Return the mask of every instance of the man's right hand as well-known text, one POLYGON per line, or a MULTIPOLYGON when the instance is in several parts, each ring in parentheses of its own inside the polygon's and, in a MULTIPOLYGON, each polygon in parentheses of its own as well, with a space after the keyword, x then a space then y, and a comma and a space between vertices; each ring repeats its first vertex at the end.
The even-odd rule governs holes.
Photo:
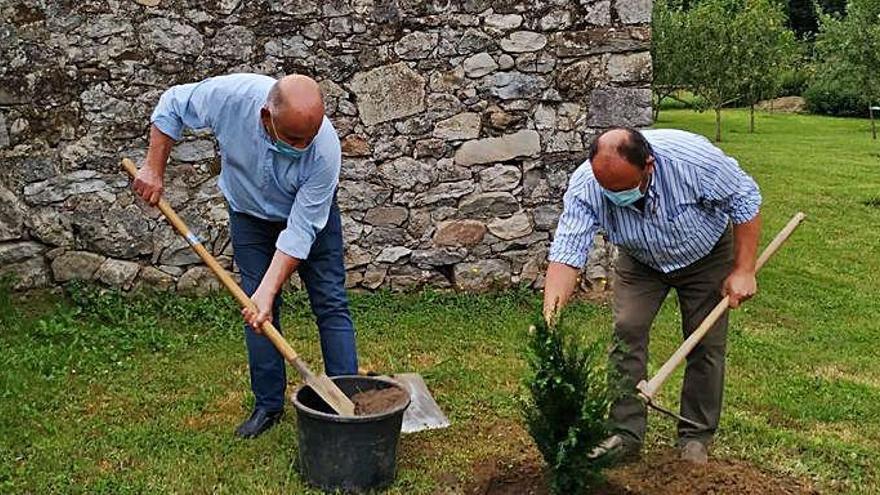
POLYGON ((548 324, 553 324, 559 312, 567 303, 575 289, 580 271, 576 268, 561 263, 553 262, 549 262, 545 279, 543 313, 545 320, 548 324))
POLYGON ((140 168, 133 183, 133 189, 141 198, 152 206, 155 206, 159 201, 164 190, 164 181, 162 173, 147 165, 140 168))

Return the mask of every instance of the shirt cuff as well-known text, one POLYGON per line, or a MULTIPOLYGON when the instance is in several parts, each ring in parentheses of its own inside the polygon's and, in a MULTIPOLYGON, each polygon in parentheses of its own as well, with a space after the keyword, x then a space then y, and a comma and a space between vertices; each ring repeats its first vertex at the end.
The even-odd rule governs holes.
POLYGON ((548 260, 551 262, 561 263, 579 269, 583 268, 587 261, 588 253, 573 252, 560 248, 553 244, 548 255, 548 260))
POLYGON ((731 221, 735 224, 741 224, 746 223, 754 219, 759 212, 761 203, 761 196, 757 193, 756 195, 743 198, 735 204, 733 206, 730 213, 731 221))
POLYGON ((174 119, 166 116, 154 116, 151 123, 156 126, 161 132, 176 141, 180 140, 182 136, 183 126, 174 119))
POLYGON ((290 256, 302 260, 306 260, 310 252, 315 236, 307 232, 302 228, 288 226, 286 229, 281 232, 276 242, 276 248, 281 251, 290 256))

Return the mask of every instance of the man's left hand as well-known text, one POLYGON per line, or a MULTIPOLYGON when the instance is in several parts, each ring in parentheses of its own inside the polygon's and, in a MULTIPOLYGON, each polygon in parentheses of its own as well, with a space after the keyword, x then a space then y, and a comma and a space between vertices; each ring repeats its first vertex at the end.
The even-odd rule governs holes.
POLYGON ((754 271, 740 271, 734 270, 727 278, 724 282, 722 290, 722 296, 730 296, 729 305, 732 308, 738 308, 740 304, 753 296, 757 290, 756 276, 754 271))
POLYGON ((256 307, 256 311, 246 308, 242 309, 241 313, 247 324, 258 334, 262 334, 262 324, 267 321, 271 321, 273 305, 275 297, 270 291, 263 289, 262 284, 251 297, 251 299, 256 307))

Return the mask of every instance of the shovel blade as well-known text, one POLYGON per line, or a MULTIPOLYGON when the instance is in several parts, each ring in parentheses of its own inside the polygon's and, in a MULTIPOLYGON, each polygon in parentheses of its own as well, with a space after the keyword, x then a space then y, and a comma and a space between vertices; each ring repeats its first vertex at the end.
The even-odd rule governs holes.
POLYGON ((330 378, 323 374, 321 375, 315 375, 307 376, 305 382, 338 414, 344 416, 355 416, 355 406, 349 397, 344 394, 330 378))
POLYGON ((410 405, 405 411, 401 429, 402 433, 410 433, 432 429, 439 429, 449 427, 450 423, 429 391, 423 377, 416 373, 402 373, 389 376, 400 384, 410 393, 411 401, 410 405))

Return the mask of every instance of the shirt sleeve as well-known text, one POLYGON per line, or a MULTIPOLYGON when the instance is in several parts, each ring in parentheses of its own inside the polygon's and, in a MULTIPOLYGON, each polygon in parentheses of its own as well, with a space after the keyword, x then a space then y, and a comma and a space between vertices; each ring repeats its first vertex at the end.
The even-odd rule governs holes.
POLYGON ((314 174, 307 178, 305 182, 298 190, 288 219, 286 228, 280 234, 276 243, 276 248, 288 255, 301 260, 306 260, 318 233, 326 226, 329 215, 334 193, 338 184, 341 161, 341 155, 337 152, 333 158, 329 159, 324 158, 314 174))
POLYGON ((593 239, 598 230, 598 226, 592 209, 586 200, 586 176, 576 171, 573 175, 563 199, 564 206, 548 256, 549 261, 561 263, 580 269, 586 264, 593 239))
POLYGON ((728 156, 715 147, 714 157, 711 164, 704 164, 701 171, 700 185, 702 194, 705 199, 713 203, 719 204, 722 210, 729 215, 734 224, 741 224, 750 221, 758 214, 762 201, 762 197, 758 186, 754 179, 745 173, 734 158, 728 156))
POLYGON ((215 114, 221 105, 212 105, 211 102, 216 93, 218 82, 214 79, 209 79, 201 82, 173 86, 163 93, 151 116, 151 123, 157 127, 160 131, 176 141, 180 140, 184 129, 212 128, 216 118, 215 114))

